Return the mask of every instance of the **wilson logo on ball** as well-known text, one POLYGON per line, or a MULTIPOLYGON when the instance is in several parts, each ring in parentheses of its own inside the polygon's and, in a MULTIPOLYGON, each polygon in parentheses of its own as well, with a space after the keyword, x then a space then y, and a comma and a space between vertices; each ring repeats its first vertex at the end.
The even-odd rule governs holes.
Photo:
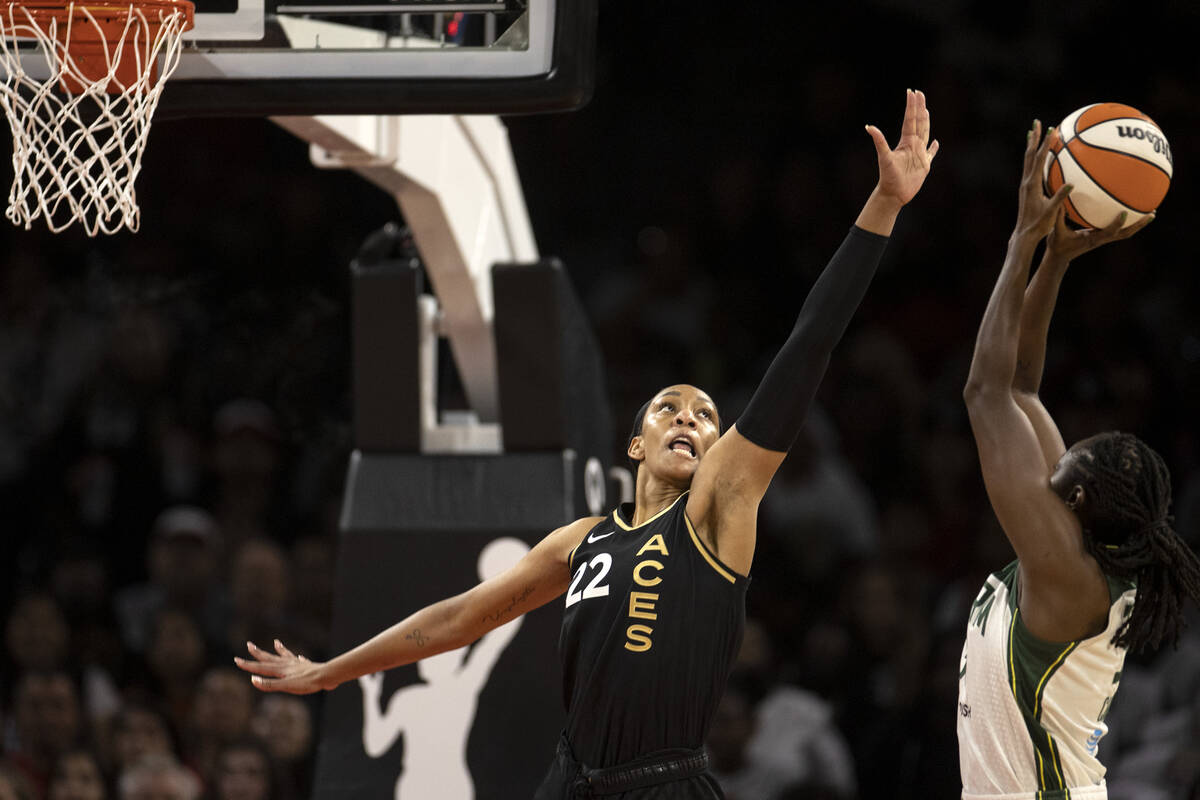
POLYGON ((1066 182, 1075 186, 1065 205, 1068 217, 1079 226, 1100 228, 1110 224, 1123 210, 1127 215, 1124 225, 1131 225, 1157 209, 1169 188, 1173 173, 1173 158, 1166 137, 1150 117, 1133 107, 1117 103, 1099 103, 1083 107, 1069 114, 1051 135, 1051 152, 1043 176, 1045 190, 1051 195, 1066 182))
POLYGON ((1165 139, 1155 131, 1145 129, 1118 125, 1117 130, 1118 136, 1125 138, 1133 138, 1150 142, 1154 147, 1156 153, 1163 153, 1168 160, 1173 166, 1173 160, 1169 146, 1165 139))

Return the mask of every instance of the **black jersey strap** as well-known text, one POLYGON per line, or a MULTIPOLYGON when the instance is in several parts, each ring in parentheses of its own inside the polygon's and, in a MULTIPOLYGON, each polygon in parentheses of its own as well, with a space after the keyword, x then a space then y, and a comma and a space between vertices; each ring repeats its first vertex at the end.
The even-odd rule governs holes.
POLYGON ((766 449, 781 452, 789 450, 799 432, 816 391, 825 373, 833 348, 838 343, 871 282, 889 238, 871 233, 854 226, 816 281, 803 305, 794 328, 772 363, 736 425, 739 432, 752 442, 766 449))

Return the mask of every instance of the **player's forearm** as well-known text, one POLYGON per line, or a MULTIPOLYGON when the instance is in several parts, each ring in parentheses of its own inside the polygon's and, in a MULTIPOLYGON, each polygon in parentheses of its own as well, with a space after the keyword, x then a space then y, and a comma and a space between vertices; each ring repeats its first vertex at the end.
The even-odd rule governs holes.
POLYGON ((1010 240, 1004 264, 982 319, 976 341, 973 358, 964 394, 969 401, 997 391, 1011 392, 1015 373, 1025 289, 1036 241, 1030 241, 1029 237, 1014 233, 1010 240))
POLYGON ((459 597, 453 597, 427 606, 352 649, 323 664, 322 684, 328 689, 359 677, 413 662, 463 645, 469 642, 459 623, 459 597))
POLYGON ((802 307, 792 332, 776 356, 737 425, 739 433, 761 447, 778 452, 787 451, 798 433, 828 364, 832 350, 842 336, 873 278, 888 240, 883 236, 856 227, 851 230, 814 285, 802 307))
POLYGON ((1016 391, 1037 394, 1043 375, 1048 333, 1059 290, 1069 262, 1048 256, 1043 258, 1042 262, 1025 292, 1021 315, 1019 339, 1013 386, 1016 391))
POLYGON ((883 194, 877 185, 872 192, 854 224, 865 231, 886 237, 890 236, 903 203, 896 198, 883 194))

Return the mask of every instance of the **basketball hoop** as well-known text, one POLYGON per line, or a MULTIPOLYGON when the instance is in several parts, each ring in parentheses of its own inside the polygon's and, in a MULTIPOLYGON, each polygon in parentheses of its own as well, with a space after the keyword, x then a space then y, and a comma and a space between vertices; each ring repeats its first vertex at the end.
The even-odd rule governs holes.
POLYGON ((166 80, 178 65, 183 32, 193 27, 194 5, 188 0, 88 0, 87 4, 57 0, 0 0, 0 67, 5 72, 0 98, 12 131, 14 176, 6 217, 28 230, 39 216, 55 234, 77 221, 83 224, 88 235, 138 229, 140 215, 134 188, 153 113, 166 80))

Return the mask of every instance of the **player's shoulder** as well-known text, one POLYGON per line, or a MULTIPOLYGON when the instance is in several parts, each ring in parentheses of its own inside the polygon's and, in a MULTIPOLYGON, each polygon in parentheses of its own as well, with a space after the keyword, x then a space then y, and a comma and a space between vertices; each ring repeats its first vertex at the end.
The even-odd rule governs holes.
POLYGON ((577 519, 552 531, 543 542, 543 546, 548 546, 556 559, 569 564, 570 555, 575 549, 583 538, 589 532, 599 523, 603 521, 606 517, 598 516, 590 516, 577 519))
POLYGON ((602 516, 590 516, 579 518, 556 529, 548 535, 547 539, 563 542, 569 542, 572 548, 580 539, 606 518, 602 516))
POLYGON ((563 531, 569 531, 571 536, 581 536, 589 532, 598 524, 607 519, 607 516, 587 516, 578 519, 558 530, 563 531))

